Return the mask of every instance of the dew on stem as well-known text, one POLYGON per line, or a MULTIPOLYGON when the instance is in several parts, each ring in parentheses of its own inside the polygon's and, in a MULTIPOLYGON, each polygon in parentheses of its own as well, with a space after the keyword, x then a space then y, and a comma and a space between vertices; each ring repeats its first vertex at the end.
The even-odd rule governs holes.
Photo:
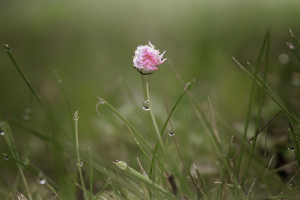
POLYGON ((29 120, 30 118, 31 109, 30 108, 27 108, 24 110, 23 117, 24 120, 29 120))
MULTIPOLYGON (((80 165, 81 168, 83 166, 83 162, 81 160, 80 165)), ((78 166, 78 163, 75 164, 78 166)))
POLYGON ((3 44, 6 52, 8 51, 9 52, 13 51, 12 50, 12 48, 7 44, 3 44))
POLYGON ((74 120, 77 121, 79 120, 79 115, 78 117, 77 111, 76 111, 73 117, 74 120))
POLYGON ((169 136, 174 136, 175 135, 175 131, 171 128, 169 128, 169 136))
POLYGON ((289 151, 294 151, 295 149, 294 145, 291 139, 289 138, 288 142, 287 143, 287 147, 289 151))
POLYGON ((57 78, 58 83, 62 83, 62 79, 61 79, 58 71, 55 70, 53 71, 57 78))
POLYGON ((143 110, 148 111, 150 110, 150 104, 149 100, 147 100, 143 102, 143 110))

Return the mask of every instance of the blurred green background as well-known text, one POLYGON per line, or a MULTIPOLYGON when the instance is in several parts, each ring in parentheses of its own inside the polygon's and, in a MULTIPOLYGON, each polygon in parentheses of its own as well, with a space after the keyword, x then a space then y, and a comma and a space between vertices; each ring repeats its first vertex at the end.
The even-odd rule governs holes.
MULTIPOLYGON (((58 70, 69 99, 72 115, 77 109, 79 113, 80 144, 85 150, 90 145, 93 152, 109 162, 116 160, 124 160, 137 167, 135 159, 140 153, 124 123, 105 107, 99 106, 100 118, 94 109, 97 102, 95 94, 110 102, 151 141, 155 139, 149 134, 150 130, 137 115, 134 107, 120 80, 122 76, 136 100, 142 107, 143 97, 140 76, 133 68, 132 61, 134 51, 138 45, 145 45, 150 41, 162 52, 166 50, 165 57, 174 64, 185 82, 197 79, 191 91, 198 101, 206 105, 209 95, 215 112, 230 125, 242 126, 245 119, 251 85, 251 80, 237 65, 232 59, 232 55, 245 66, 247 61, 255 64, 267 28, 272 22, 269 75, 268 80, 272 82, 296 114, 300 110, 298 84, 291 84, 291 78, 299 73, 299 62, 284 43, 291 40, 289 28, 300 37, 299 18, 300 1, 275 1, 217 1, 213 2, 195 1, 39 1, 0 1, 0 41, 11 46, 13 55, 43 101, 67 131, 71 134, 71 124, 64 96, 53 70, 58 70), (285 54, 290 58, 287 64, 280 63, 278 58, 280 54, 285 54)), ((0 120, 5 120, 8 116, 22 123, 27 123, 50 135, 54 132, 60 134, 23 81, 4 50, 0 54, 0 120), (23 120, 26 107, 31 109, 30 120, 23 120)), ((166 61, 154 75, 145 77, 149 85, 154 112, 161 127, 167 116, 163 97, 165 93, 171 107, 183 91, 182 87, 166 61)), ((184 144, 190 143, 196 151, 189 155, 193 162, 200 161, 199 155, 210 152, 211 148, 205 141, 205 136, 201 137, 192 134, 202 129, 197 120, 189 103, 189 99, 185 97, 173 116, 173 123, 179 140, 184 144)), ((30 160, 49 174, 55 164, 47 144, 31 136, 25 131, 12 125, 12 129, 20 151, 29 145, 30 160), (44 161, 46 154, 49 161, 44 161)), ((8 173, 7 165, 0 161, 1 173, 7 172, 2 184, 12 184, 9 177, 13 177, 13 170, 8 173)), ((267 100, 265 112, 270 114, 268 118, 280 109, 272 102, 267 100)), ((0 152, 8 152, 4 141, 0 139, 0 152)), ((230 138, 229 134, 220 137, 230 138)), ((66 139, 61 135, 61 141, 66 139)))

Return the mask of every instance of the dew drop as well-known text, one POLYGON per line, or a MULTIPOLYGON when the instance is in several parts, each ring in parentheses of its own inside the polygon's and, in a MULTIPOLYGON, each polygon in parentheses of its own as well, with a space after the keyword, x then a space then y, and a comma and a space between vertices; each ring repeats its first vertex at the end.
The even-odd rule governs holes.
POLYGON ((1 130, 0 131, 0 135, 3 136, 6 134, 1 130))
POLYGON ((12 49, 8 44, 4 44, 6 53, 7 51, 11 52, 12 50, 12 49))
POLYGON ((58 71, 54 70, 53 72, 54 72, 57 78, 58 83, 62 83, 62 79, 61 79, 58 71))
POLYGON ((108 184, 112 184, 113 180, 111 177, 108 177, 106 181, 107 181, 108 184))
POLYGON ((4 159, 7 160, 9 159, 9 156, 6 155, 5 157, 4 155, 4 159))
POLYGON ((147 100, 143 102, 143 108, 145 111, 149 111, 150 109, 150 104, 149 100, 147 100))
MULTIPOLYGON (((80 165, 81 168, 83 166, 83 162, 81 160, 80 165)), ((78 166, 78 163, 75 164, 78 166)))
POLYGON ((105 100, 101 98, 97 99, 99 100, 99 104, 104 104, 105 102, 105 100))
POLYGON ((294 151, 295 149, 295 148, 291 139, 289 139, 287 143, 287 147, 289 151, 294 151))
POLYGON ((253 142, 252 138, 250 141, 251 145, 253 142))
POLYGON ((174 136, 175 135, 175 131, 171 128, 169 130, 169 136, 174 136))
POLYGON ((47 182, 45 178, 39 178, 38 181, 39 184, 43 185, 47 182))
POLYGON ((73 120, 78 121, 79 119, 78 112, 76 111, 73 117, 73 120))

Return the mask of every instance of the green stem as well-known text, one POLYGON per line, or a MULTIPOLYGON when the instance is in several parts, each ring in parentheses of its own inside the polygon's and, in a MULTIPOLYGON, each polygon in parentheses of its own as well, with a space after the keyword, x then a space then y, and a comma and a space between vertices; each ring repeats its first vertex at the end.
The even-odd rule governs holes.
POLYGON ((240 168, 241 160, 242 162, 243 153, 243 149, 247 135, 248 128, 250 117, 251 112, 252 108, 254 92, 257 78, 257 74, 259 67, 259 63, 261 59, 262 54, 264 50, 266 42, 268 38, 269 32, 269 28, 267 32, 267 33, 264 39, 263 45, 262 45, 258 59, 257 64, 255 71, 255 73, 252 84, 252 88, 251 89, 249 102, 247 114, 245 128, 244 127, 244 132, 241 145, 239 157, 237 166, 236 175, 238 178, 240 168))
POLYGON ((87 200, 88 200, 87 194, 86 191, 84 182, 82 174, 81 166, 80 163, 81 163, 80 158, 79 148, 78 135, 78 120, 79 116, 78 115, 78 111, 76 111, 74 115, 75 125, 75 132, 76 144, 77 158, 77 162, 80 178, 83 190, 84 195, 84 199, 87 200))

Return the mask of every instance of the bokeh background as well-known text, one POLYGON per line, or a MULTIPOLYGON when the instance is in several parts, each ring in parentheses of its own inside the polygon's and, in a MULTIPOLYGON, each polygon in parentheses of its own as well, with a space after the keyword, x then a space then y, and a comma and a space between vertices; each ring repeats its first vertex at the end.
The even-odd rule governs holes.
MULTIPOLYGON (((73 127, 61 87, 61 83, 67 94, 72 114, 78 109, 79 115, 80 146, 85 149, 90 145, 93 153, 110 162, 116 159, 126 161, 135 167, 139 167, 135 160, 137 156, 142 156, 124 123, 120 120, 108 109, 100 105, 99 110, 101 117, 96 114, 95 106, 98 102, 94 95, 98 95, 112 104, 131 122, 136 126, 149 141, 156 141, 150 132, 151 128, 141 120, 122 83, 124 81, 142 110, 143 96, 140 75, 133 68, 132 61, 134 49, 139 45, 145 45, 150 41, 162 52, 166 50, 165 56, 168 60, 152 76, 146 76, 154 109, 160 128, 167 116, 163 95, 165 94, 171 107, 184 90, 169 66, 171 61, 185 82, 197 79, 191 91, 203 107, 207 109, 207 97, 210 97, 218 122, 226 123, 239 133, 243 128, 251 85, 251 80, 238 66, 233 60, 233 56, 245 66, 247 61, 255 64, 267 29, 272 23, 269 69, 268 78, 296 115, 300 108, 298 99, 299 95, 299 62, 288 48, 285 43, 292 40, 289 29, 300 37, 299 17, 300 1, 275 1, 206 1, 67 1, 0 1, 0 43, 9 44, 15 58, 42 100, 71 136, 73 127), (63 82, 58 83, 54 70, 58 71, 63 82), (282 53, 285 60, 278 59, 282 53)), ((13 119, 23 124, 28 124, 46 134, 56 133, 62 141, 66 140, 51 121, 23 81, 4 50, 0 54, 0 120, 13 119), (31 112, 23 118, 29 107, 31 112)), ((203 131, 186 96, 174 114, 173 122, 179 142, 185 149, 187 144, 191 150, 186 152, 187 158, 192 162, 201 162, 212 163, 215 156, 204 133, 199 136, 194 133, 203 131)), ((51 171, 57 164, 51 153, 51 145, 38 139, 19 127, 12 124, 12 129, 21 155, 27 157, 46 173, 55 178, 60 176, 51 171)), ((5 189, 14 181, 15 164, 0 161, 0 186, 5 189)), ((268 98, 265 104, 265 112, 269 118, 280 109, 268 98)), ((279 121, 274 129, 275 138, 286 137, 286 132, 277 130, 288 126, 278 127, 279 121)), ((4 139, 0 139, 0 152, 8 152, 4 139)), ((228 142, 231 134, 220 133, 224 142, 228 142)))

